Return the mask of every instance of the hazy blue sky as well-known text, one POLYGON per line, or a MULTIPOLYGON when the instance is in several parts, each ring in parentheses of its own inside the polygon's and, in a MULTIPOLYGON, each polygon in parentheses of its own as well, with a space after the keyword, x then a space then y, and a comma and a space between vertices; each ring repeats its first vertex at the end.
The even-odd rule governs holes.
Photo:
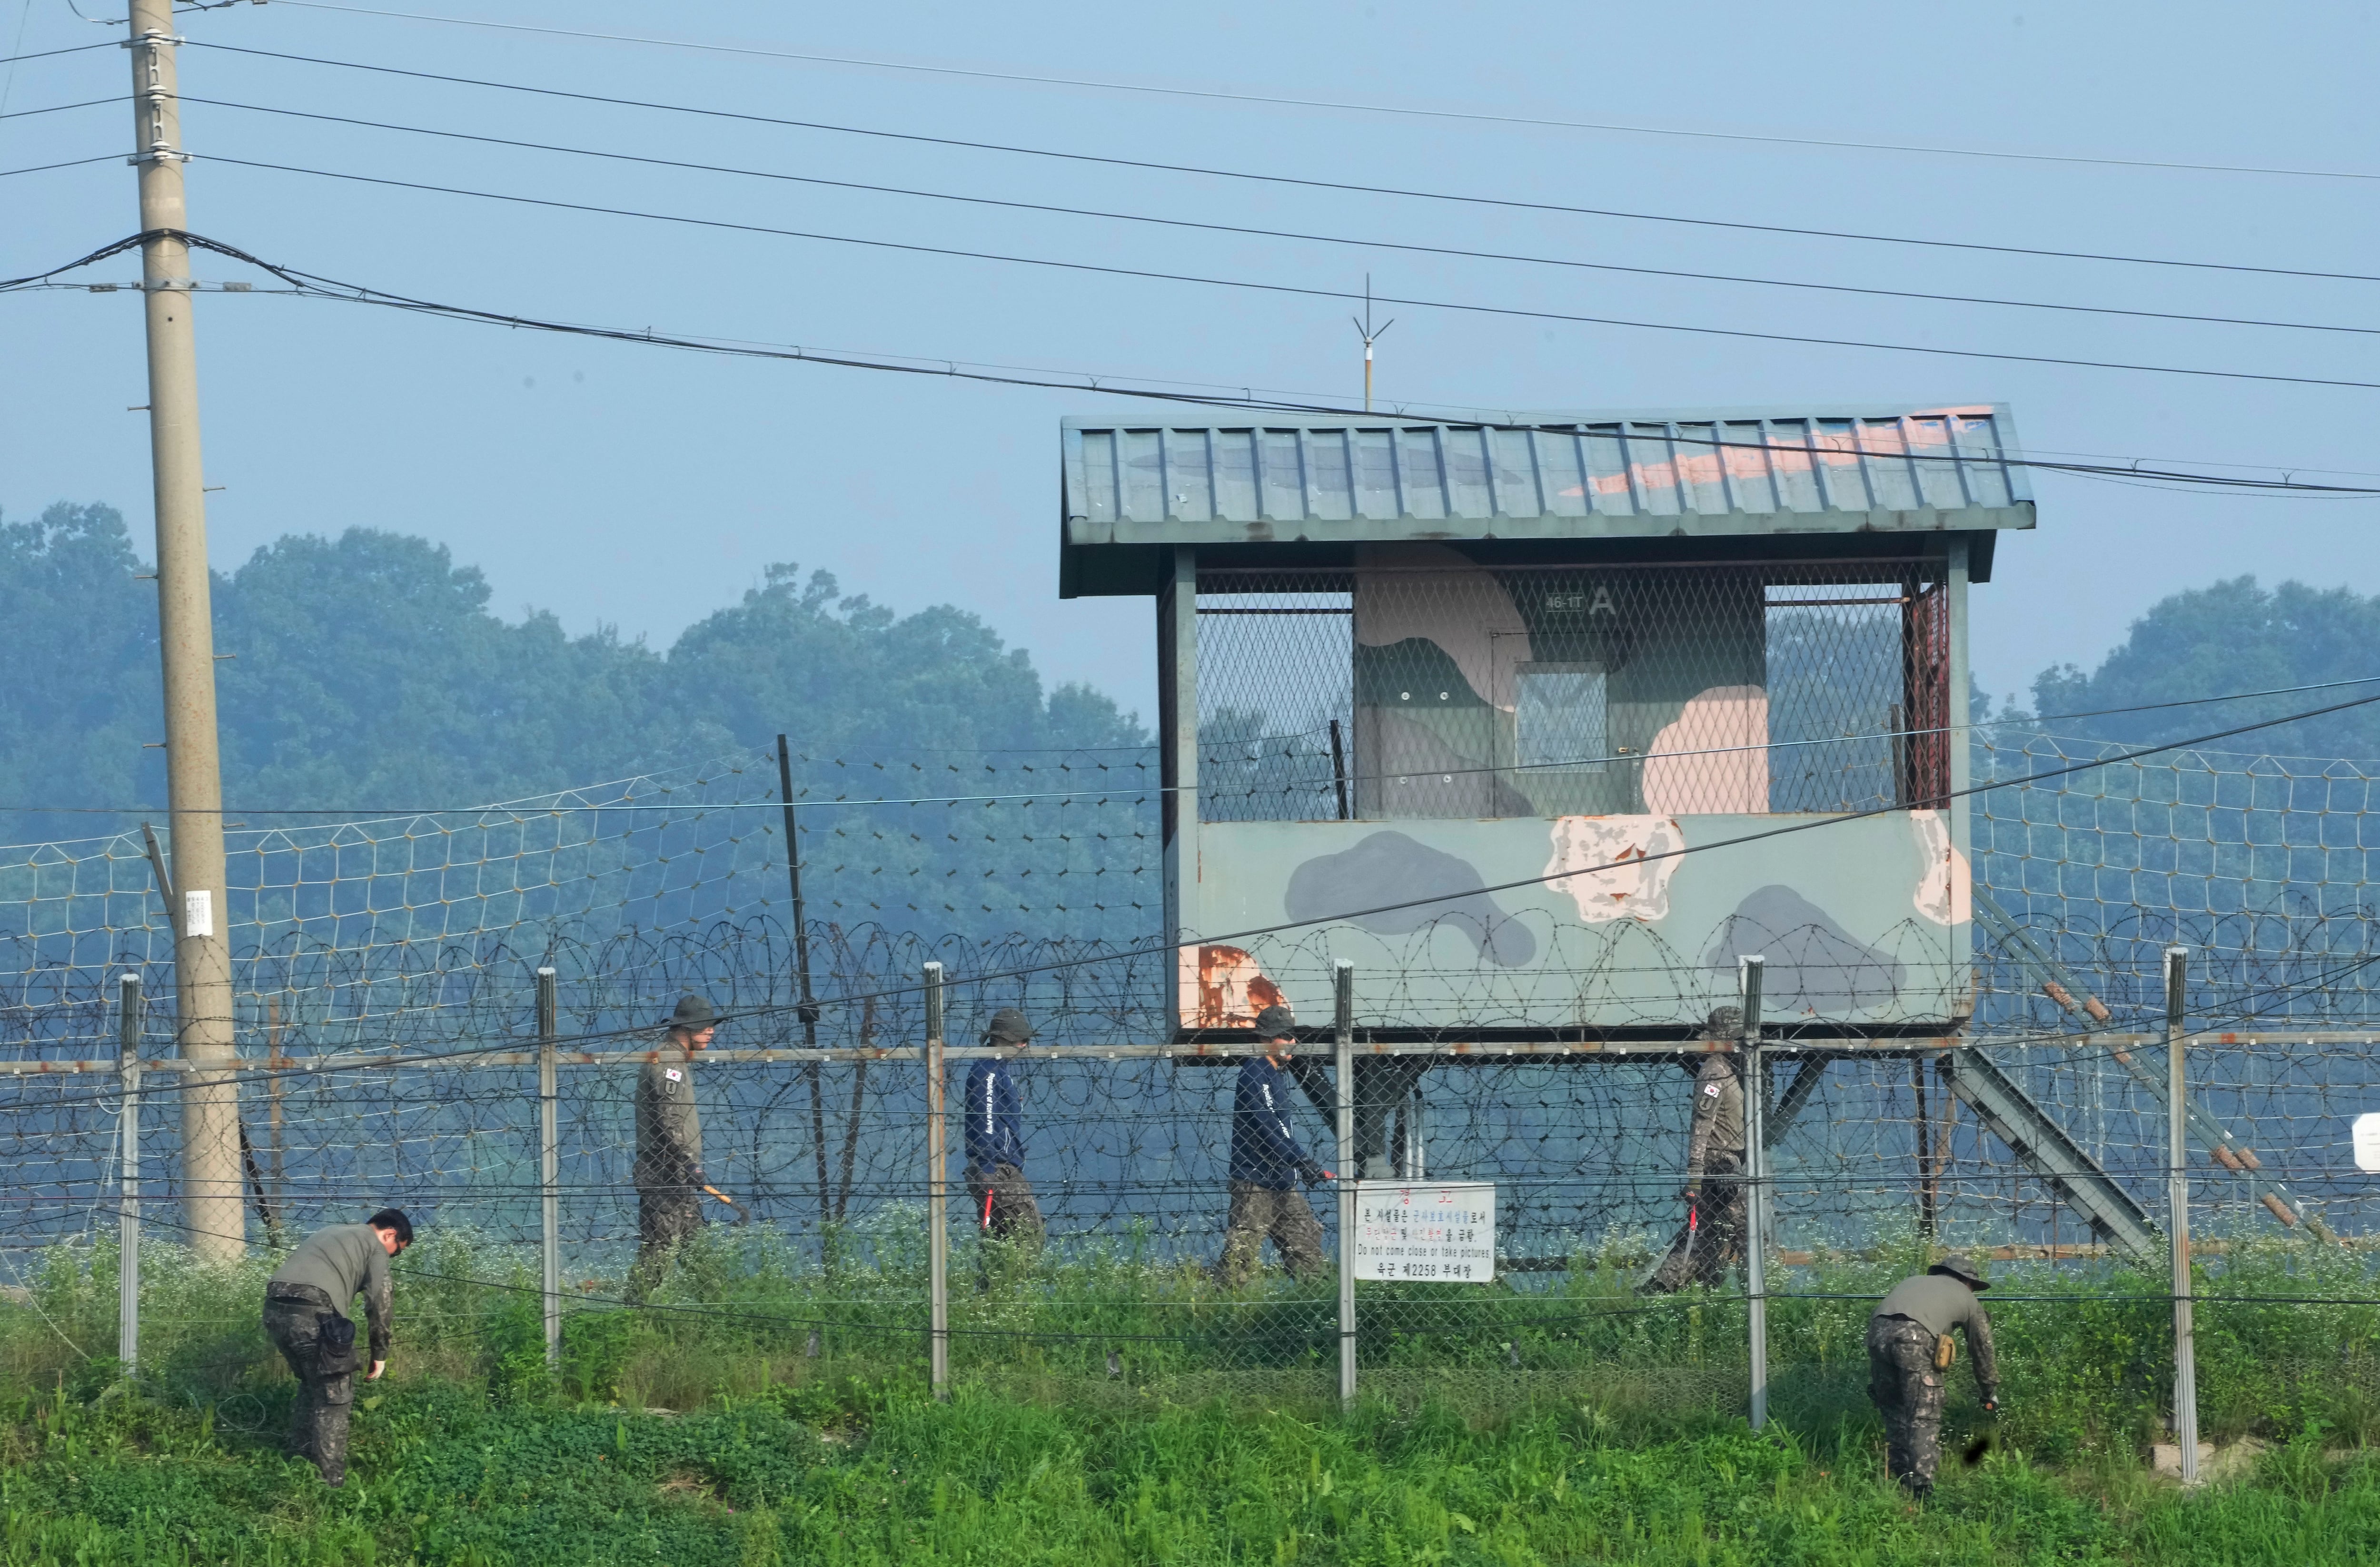
MULTIPOLYGON (((429 535, 488 573, 502 611, 551 608, 575 631, 607 622, 660 645, 789 559, 903 610, 948 600, 980 612, 1056 679, 1087 679, 1147 713, 1153 679, 1146 603, 1056 599, 1057 419, 1113 400, 659 352, 260 295, 200 304, 213 559, 226 569, 282 533, 369 525, 429 535)), ((212 154, 826 233, 1331 287, 1564 312, 2028 353, 2380 381, 2371 337, 1856 297, 1187 232, 455 142, 193 103, 186 111, 193 227, 290 266, 443 301, 620 327, 1356 396, 1361 361, 1342 306, 524 207, 204 162, 212 154)), ((936 65, 1554 118, 2046 153, 2380 172, 2369 7, 1526 5, 766 6, 419 0, 450 16, 936 65)), ((1172 98, 498 31, 274 3, 184 16, 192 41, 941 136, 1682 215, 2317 270, 2380 271, 2380 183, 1779 146, 1172 98)), ((187 95, 789 174, 1390 240, 1911 289, 2380 328, 2380 285, 1918 249, 1322 193, 634 111, 191 48, 181 58, 187 95)), ((1516 409, 2005 400, 2034 451, 2376 471, 2377 392, 1951 359, 1394 307, 1379 368, 1383 396, 1516 409)), ((2095 661, 2157 597, 2240 572, 2380 591, 2374 502, 2216 498, 2045 476, 2038 533, 2004 540, 1997 581, 1975 595, 1978 672, 2003 693, 2056 660, 2095 661)), ((51 291, 0 300, 0 508, 19 516, 55 499, 113 500, 146 536, 149 478, 138 296, 51 291)), ((0 275, 51 266, 136 227, 132 173, 115 161, 0 180, 0 275)), ((127 150, 122 102, 0 121, 0 170, 127 150)), ((0 68, 9 114, 123 92, 127 60, 114 48, 0 68)), ((108 39, 59 0, 0 0, 6 54, 108 39)), ((252 275, 211 257, 202 278, 252 275)))

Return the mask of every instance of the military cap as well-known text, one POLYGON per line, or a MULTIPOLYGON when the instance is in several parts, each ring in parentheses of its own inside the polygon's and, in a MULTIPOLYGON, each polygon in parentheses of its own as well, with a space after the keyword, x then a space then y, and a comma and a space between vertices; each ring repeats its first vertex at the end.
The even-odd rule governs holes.
POLYGON ((1288 1006, 1277 1004, 1264 1007, 1256 1017, 1256 1028, 1259 1036, 1268 1040, 1288 1037, 1294 1032, 1294 1017, 1288 1006))
POLYGON ((1947 1275, 1961 1281, 1973 1290, 1988 1289, 1991 1284, 1977 1270, 1973 1260, 1963 1254, 1954 1254, 1941 1260, 1927 1270, 1929 1273, 1947 1275))
POLYGON ((715 1026, 718 1016, 708 998, 688 992, 681 996, 667 1025, 672 1030, 680 1030, 692 1033, 715 1026))
POLYGON ((1707 1016, 1705 1031, 1706 1037, 1716 1039, 1733 1039, 1741 1034, 1742 1027, 1742 1012, 1740 1006, 1723 1006, 1712 1009, 1707 1016))
POLYGON ((986 1039, 1001 1044, 1022 1044, 1033 1038, 1033 1031, 1024 1013, 1016 1007, 1002 1007, 994 1014, 986 1030, 986 1039))

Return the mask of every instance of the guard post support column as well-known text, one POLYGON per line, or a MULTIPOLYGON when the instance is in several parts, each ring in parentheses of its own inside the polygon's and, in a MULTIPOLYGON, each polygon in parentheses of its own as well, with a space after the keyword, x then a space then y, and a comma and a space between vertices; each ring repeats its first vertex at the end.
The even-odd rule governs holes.
POLYGON ((1749 1370, 1749 1422, 1755 1431, 1766 1425, 1768 1396, 1767 1294, 1767 1213, 1765 1127, 1766 1067, 1761 1039, 1761 1010, 1765 957, 1745 955, 1740 961, 1742 1067, 1745 1149, 1744 1159, 1749 1370))
POLYGON ((558 1216, 558 1104, 556 970, 543 966, 536 971, 541 1212, 541 1275, 543 1320, 549 1369, 559 1368, 561 1347, 561 1309, 558 1216))
POLYGON ((2166 1005, 2168 1050, 2168 1224, 2174 1332, 2173 1423, 2181 1481, 2186 1487, 2198 1483, 2198 1426, 2196 1403, 2187 1156, 2187 1114, 2184 1031, 2187 947, 2173 945, 2165 950, 2166 1005))
POLYGON ((141 982, 137 974, 126 973, 119 977, 119 1061, 122 1079, 121 1180, 119 1212, 119 1332, 118 1358, 123 1376, 137 1376, 140 1349, 140 1094, 141 1075, 140 1052, 143 1018, 141 982))
POLYGON ((1356 1392, 1357 1346, 1354 1285, 1354 1240, 1357 1219, 1354 1103, 1354 1083, 1353 1034, 1353 963, 1342 958, 1334 965, 1335 1002, 1335 1081, 1338 1247, 1339 1391, 1342 1410, 1352 1406, 1356 1392))
POLYGON ((947 1400, 949 1393, 949 1327, 947 1188, 947 1135, 943 967, 939 961, 923 964, 926 1029, 928 1206, 929 1281, 929 1380, 934 1398, 947 1400))

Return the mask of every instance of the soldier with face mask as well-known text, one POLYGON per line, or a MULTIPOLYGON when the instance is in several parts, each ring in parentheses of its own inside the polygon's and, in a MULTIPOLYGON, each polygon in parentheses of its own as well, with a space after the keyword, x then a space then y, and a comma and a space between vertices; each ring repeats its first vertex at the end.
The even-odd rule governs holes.
MULTIPOLYGON (((1746 1148, 1743 1089, 1734 1056, 1707 1052, 1679 1063, 1694 1080, 1692 1119, 1689 1132, 1683 1196, 1689 1211, 1668 1255, 1638 1291, 1643 1294, 1670 1294, 1690 1283, 1709 1286, 1722 1283, 1727 1268, 1742 1259, 1746 1236, 1747 1193, 1741 1180, 1746 1148)), ((1712 1043, 1734 1039, 1742 1032, 1741 1009, 1730 1006, 1710 1012, 1704 1037, 1712 1043)))

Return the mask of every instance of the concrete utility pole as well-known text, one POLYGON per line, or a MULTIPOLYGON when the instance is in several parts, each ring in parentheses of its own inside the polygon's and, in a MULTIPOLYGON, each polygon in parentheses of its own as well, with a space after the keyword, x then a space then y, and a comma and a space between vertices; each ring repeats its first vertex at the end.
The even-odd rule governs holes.
MULTIPOLYGON (((154 492, 156 551, 175 907, 177 1043, 189 1060, 231 1060, 235 1051, 210 589, 188 247, 160 232, 188 230, 171 0, 130 0, 129 23, 140 217, 154 492)), ((201 1260, 228 1264, 245 1255, 245 1216, 241 1200, 236 1079, 229 1073, 192 1072, 184 1077, 184 1194, 189 1244, 201 1260)))

